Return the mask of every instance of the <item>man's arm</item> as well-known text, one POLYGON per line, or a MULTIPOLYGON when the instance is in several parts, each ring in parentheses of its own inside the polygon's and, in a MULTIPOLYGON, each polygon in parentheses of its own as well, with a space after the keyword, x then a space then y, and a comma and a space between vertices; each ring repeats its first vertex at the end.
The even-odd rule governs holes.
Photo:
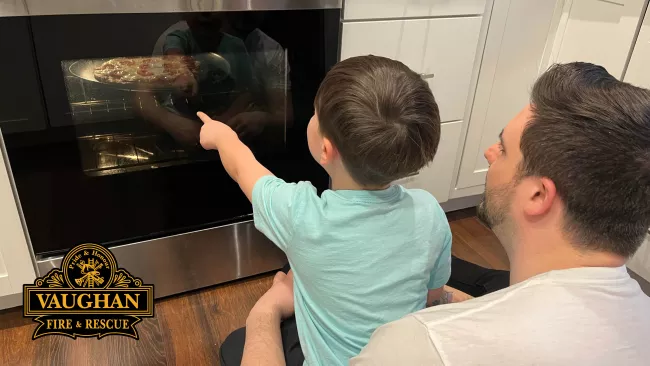
POLYGON ((444 290, 444 286, 439 288, 433 289, 428 290, 426 306, 428 307, 448 303, 449 298, 447 294, 444 290))
POLYGON ((294 312, 293 287, 293 272, 289 271, 286 275, 282 272, 278 272, 274 278, 272 287, 260 298, 251 311, 246 322, 246 334, 244 350, 241 366, 267 365, 274 366, 284 366, 285 362, 280 329, 280 323, 283 318, 290 317, 294 312))
POLYGON ((253 310, 249 315, 246 324, 246 334, 244 350, 242 361, 243 366, 261 365, 278 366, 283 366, 285 364, 280 327, 281 320, 279 314, 269 311, 253 310))
POLYGON ((449 286, 445 285, 443 288, 446 293, 450 294, 450 301, 451 303, 455 303, 473 299, 474 297, 464 292, 449 286))
POLYGON ((250 149, 240 141, 236 133, 229 127, 221 122, 215 121, 202 112, 200 112, 197 114, 204 124, 201 129, 200 138, 201 145, 207 150, 218 150, 224 167, 233 180, 237 182, 242 190, 251 202, 254 185, 261 177, 273 174, 257 161, 250 149))
POLYGON ((436 289, 432 289, 428 291, 427 298, 427 307, 445 304, 465 301, 473 298, 473 297, 461 291, 451 287, 445 285, 445 286, 436 289))

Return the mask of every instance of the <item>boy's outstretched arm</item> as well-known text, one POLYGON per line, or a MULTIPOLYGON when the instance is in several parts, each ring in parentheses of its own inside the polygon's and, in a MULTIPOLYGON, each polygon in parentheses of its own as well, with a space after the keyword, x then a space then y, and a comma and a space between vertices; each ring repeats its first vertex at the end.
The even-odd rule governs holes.
POLYGON ((241 142, 236 133, 228 126, 221 122, 215 121, 202 112, 196 113, 203 123, 200 133, 200 142, 203 148, 207 150, 218 150, 223 165, 226 170, 232 179, 236 181, 249 200, 252 200, 253 189, 258 179, 267 175, 273 175, 271 172, 258 162, 249 148, 241 142))

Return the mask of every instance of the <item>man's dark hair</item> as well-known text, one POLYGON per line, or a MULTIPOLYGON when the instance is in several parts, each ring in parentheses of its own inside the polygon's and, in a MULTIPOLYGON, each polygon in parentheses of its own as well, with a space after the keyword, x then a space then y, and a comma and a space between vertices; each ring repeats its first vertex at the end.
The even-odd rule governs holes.
POLYGON ((576 243, 584 249, 611 252, 627 257, 632 256, 641 244, 650 224, 650 91, 619 81, 600 66, 587 63, 571 63, 553 66, 541 76, 533 86, 531 101, 533 116, 523 131, 520 146, 523 156, 521 172, 524 176, 547 177, 554 182, 558 194, 566 205, 565 230, 576 243))
POLYGON ((438 107, 428 84, 416 73, 400 62, 386 58, 374 56, 361 56, 344 60, 333 67, 328 73, 321 84, 315 99, 315 108, 319 121, 321 133, 331 141, 340 153, 344 165, 352 177, 358 184, 366 186, 381 186, 418 171, 434 158, 440 138, 440 119, 438 107))

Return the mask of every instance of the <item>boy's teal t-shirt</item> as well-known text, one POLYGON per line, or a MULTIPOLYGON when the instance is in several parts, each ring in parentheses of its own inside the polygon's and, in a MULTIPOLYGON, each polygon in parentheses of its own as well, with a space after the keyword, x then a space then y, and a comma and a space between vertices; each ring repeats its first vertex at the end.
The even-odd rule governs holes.
POLYGON ((450 278, 451 246, 451 233, 445 214, 433 196, 426 191, 408 189, 395 185, 380 191, 346 190, 325 190, 319 198, 315 188, 308 182, 288 183, 270 174, 259 179, 254 186, 252 199, 255 226, 286 253, 294 274, 295 314, 301 346, 307 365, 347 365, 349 359, 359 353, 377 327, 424 308, 426 304, 427 290, 442 287, 450 278))

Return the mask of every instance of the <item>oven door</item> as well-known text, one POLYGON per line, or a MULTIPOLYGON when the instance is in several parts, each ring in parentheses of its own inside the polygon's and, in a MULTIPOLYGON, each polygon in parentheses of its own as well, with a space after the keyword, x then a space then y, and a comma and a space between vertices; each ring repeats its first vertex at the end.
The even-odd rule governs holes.
MULTIPOLYGON (((340 10, 328 3, 323 9, 308 1, 310 9, 294 9, 283 6, 263 10, 239 9, 233 1, 226 11, 213 11, 214 5, 204 11, 160 13, 118 14, 77 14, 0 18, 0 25, 17 30, 0 33, 4 45, 27 48, 21 58, 0 61, 20 63, 22 68, 2 68, 2 78, 19 79, 3 85, 41 85, 40 92, 29 91, 14 108, 29 117, 4 116, 4 138, 31 243, 42 271, 52 267, 67 249, 89 241, 111 247, 121 265, 157 285, 157 297, 278 268, 285 257, 251 226, 252 206, 224 170, 216 152, 205 152, 197 142, 201 124, 195 113, 200 110, 232 126, 265 166, 287 181, 310 180, 320 191, 328 186, 327 174, 312 160, 306 144, 306 126, 313 113, 313 100, 321 79, 337 59, 340 10), (160 275, 172 267, 177 274, 160 275), (164 287, 171 280, 175 286, 164 287)), ((16 89, 4 87, 2 94, 15 95, 16 89)))

